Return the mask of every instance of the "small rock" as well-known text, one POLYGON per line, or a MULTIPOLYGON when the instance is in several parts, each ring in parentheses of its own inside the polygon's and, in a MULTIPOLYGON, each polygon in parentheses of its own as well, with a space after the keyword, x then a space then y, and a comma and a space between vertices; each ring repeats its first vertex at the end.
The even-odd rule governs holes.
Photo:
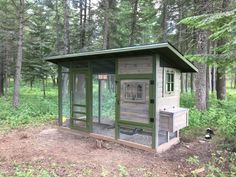
POLYGON ((212 138, 210 134, 206 134, 205 137, 205 139, 211 139, 212 138))
POLYGON ((199 143, 203 144, 207 142, 203 140, 199 140, 199 143))
POLYGON ((198 169, 197 169, 193 171, 190 172, 193 174, 197 174, 201 173, 205 171, 205 168, 203 167, 198 169))

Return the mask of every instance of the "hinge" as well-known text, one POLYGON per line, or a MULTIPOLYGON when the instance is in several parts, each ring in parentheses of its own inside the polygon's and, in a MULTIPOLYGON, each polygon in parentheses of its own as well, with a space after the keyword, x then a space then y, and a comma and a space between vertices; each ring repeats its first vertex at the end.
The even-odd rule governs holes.
POLYGON ((154 80, 150 80, 150 85, 154 85, 155 81, 154 83, 154 80))
POLYGON ((150 118, 150 122, 153 123, 154 123, 154 118, 150 118))
POLYGON ((155 103, 154 99, 150 99, 150 103, 153 104, 155 103))

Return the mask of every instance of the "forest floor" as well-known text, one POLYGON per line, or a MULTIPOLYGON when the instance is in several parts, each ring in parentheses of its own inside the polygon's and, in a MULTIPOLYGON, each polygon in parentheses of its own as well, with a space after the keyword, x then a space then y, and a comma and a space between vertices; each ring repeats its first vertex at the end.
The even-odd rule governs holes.
POLYGON ((194 141, 190 143, 182 142, 164 153, 158 154, 150 153, 123 146, 115 143, 105 142, 107 148, 97 148, 95 139, 81 136, 74 135, 64 132, 59 131, 55 125, 45 125, 36 127, 18 129, 4 134, 0 134, 0 176, 82 176, 104 177, 123 176, 145 177, 152 176, 156 177, 163 176, 186 176, 190 175, 192 171, 196 169, 194 165, 189 163, 187 159, 198 156, 200 163, 206 163, 211 157, 212 145, 211 143, 195 139, 194 141))

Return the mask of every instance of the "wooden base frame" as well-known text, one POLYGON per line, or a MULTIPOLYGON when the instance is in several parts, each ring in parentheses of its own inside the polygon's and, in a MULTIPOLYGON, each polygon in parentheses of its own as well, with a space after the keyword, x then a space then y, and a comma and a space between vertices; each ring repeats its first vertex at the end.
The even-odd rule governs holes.
POLYGON ((59 131, 62 132, 71 134, 82 137, 93 137, 91 138, 102 140, 116 143, 124 145, 128 147, 134 148, 142 150, 153 153, 161 153, 169 149, 174 145, 178 144, 180 142, 179 137, 177 137, 171 140, 170 141, 159 146, 155 149, 151 148, 151 147, 136 143, 124 140, 118 139, 117 140, 111 137, 106 136, 98 134, 93 133, 89 133, 78 130, 74 130, 69 128, 63 127, 58 127, 59 131))

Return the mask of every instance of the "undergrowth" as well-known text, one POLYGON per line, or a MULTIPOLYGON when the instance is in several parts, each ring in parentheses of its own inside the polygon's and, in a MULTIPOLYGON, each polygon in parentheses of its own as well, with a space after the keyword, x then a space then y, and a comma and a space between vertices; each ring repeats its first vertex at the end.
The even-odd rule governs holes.
MULTIPOLYGON (((222 101, 217 100, 214 94, 210 95, 210 98, 208 104, 208 109, 201 112, 196 109, 195 104, 195 95, 190 93, 181 95, 181 106, 189 108, 189 126, 186 128, 181 130, 181 137, 186 140, 190 140, 195 139, 199 136, 204 137, 207 127, 213 129, 215 135, 212 141, 216 146, 218 150, 212 152, 210 160, 206 163, 203 164, 199 162, 198 156, 190 157, 186 160, 197 168, 204 168, 207 177, 224 176, 236 176, 236 153, 234 152, 236 147, 236 90, 227 90, 228 94, 226 100, 222 101)), ((191 176, 197 176, 195 173, 191 176)))
MULTIPOLYGON (((46 97, 44 98, 42 94, 42 91, 40 87, 35 87, 31 89, 28 86, 24 85, 21 88, 20 100, 20 104, 19 108, 14 108, 12 105, 12 94, 10 91, 9 96, 0 98, 0 109, 1 107, 0 116, 0 124, 1 130, 8 128, 16 128, 20 126, 31 124, 43 123, 56 118, 57 116, 57 88, 51 87, 47 87, 46 97)), ((12 90, 14 89, 9 89, 12 90)))
POLYGON ((229 93, 226 100, 222 101, 217 100, 214 95, 211 95, 208 104, 209 106, 207 110, 201 112, 196 109, 195 104, 195 99, 194 95, 190 93, 181 95, 181 106, 186 107, 190 109, 189 116, 189 127, 188 127, 181 132, 184 134, 193 134, 197 132, 193 132, 194 130, 199 131, 200 134, 206 132, 200 131, 208 127, 212 128, 218 135, 218 137, 222 137, 225 141, 226 142, 232 143, 236 143, 236 136, 235 138, 236 130, 236 95, 230 93, 235 92, 233 91, 229 92, 229 93))

